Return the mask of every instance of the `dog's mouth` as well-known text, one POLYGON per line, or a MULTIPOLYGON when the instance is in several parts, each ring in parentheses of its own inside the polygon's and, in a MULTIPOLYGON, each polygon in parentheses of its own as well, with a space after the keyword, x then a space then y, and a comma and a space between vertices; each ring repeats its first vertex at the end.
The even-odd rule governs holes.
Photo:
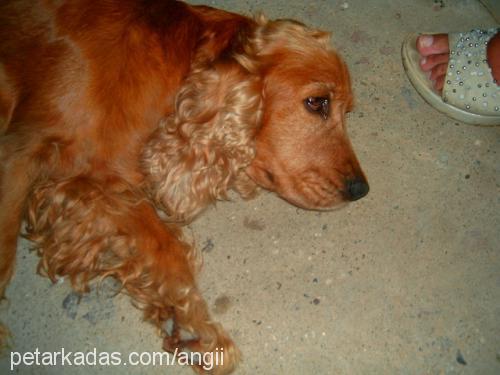
MULTIPOLYGON (((300 197, 288 197, 278 193, 280 197, 295 206, 305 210, 322 211, 326 212, 338 210, 344 207, 350 203, 350 201, 343 199, 336 200, 328 204, 319 203, 312 201, 308 201, 300 197)), ((342 196, 342 194, 339 190, 339 196, 342 196)))
POLYGON ((276 191, 279 195, 279 196, 298 207, 309 210, 328 211, 337 209, 346 205, 350 200, 346 199, 343 190, 333 186, 327 188, 316 185, 306 187, 301 185, 299 189, 293 189, 290 191, 276 191))
POLYGON ((351 178, 346 177, 341 174, 330 176, 311 170, 302 173, 287 175, 278 175, 266 170, 262 169, 258 175, 261 179, 256 179, 254 174, 253 179, 261 186, 268 190, 276 192, 281 198, 298 207, 309 210, 329 211, 343 207, 348 203, 359 199, 365 196, 369 190, 368 184, 363 176, 351 178))
POLYGON ((366 195, 369 190, 369 186, 362 172, 355 175, 351 173, 345 174, 338 170, 334 170, 327 173, 319 169, 311 168, 301 172, 277 172, 264 167, 263 165, 255 165, 247 169, 247 173, 253 181, 260 186, 268 190, 276 193, 282 198, 292 204, 303 209, 325 211, 334 210, 344 206, 348 203, 360 199, 366 195))
POLYGON ((368 193, 369 187, 364 176, 361 173, 352 178, 350 174, 347 176, 339 171, 329 174, 315 170, 310 170, 300 174, 293 178, 289 189, 282 192, 283 197, 289 197, 295 204, 309 209, 322 210, 330 210, 345 205, 345 203, 360 199, 368 193))

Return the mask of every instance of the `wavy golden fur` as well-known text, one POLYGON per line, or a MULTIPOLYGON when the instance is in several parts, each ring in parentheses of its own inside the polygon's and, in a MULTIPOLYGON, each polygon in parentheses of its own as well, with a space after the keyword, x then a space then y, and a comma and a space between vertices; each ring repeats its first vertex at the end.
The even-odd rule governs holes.
MULTIPOLYGON (((215 374, 232 372, 239 360, 239 351, 220 325, 212 320, 195 282, 200 261, 192 247, 183 241, 180 227, 232 189, 249 199, 260 186, 299 206, 310 209, 327 209, 364 196, 369 189, 346 134, 344 115, 353 106, 349 75, 345 65, 329 45, 328 34, 289 20, 269 21, 261 16, 253 19, 207 7, 195 7, 173 0, 4 1, 0 6, 0 293, 3 297, 14 270, 15 249, 23 218, 27 221, 26 234, 41 256, 39 270, 53 280, 66 276, 77 291, 86 292, 91 281, 114 276, 143 311, 146 319, 162 329, 168 319, 174 321, 174 330, 165 332, 164 349, 181 348, 203 352, 224 348, 224 365, 216 367, 215 374), (180 330, 190 331, 194 339, 181 341, 180 330), (161 208, 165 215, 162 221, 156 209, 161 208)), ((7 328, 0 326, 3 339, 7 328)))

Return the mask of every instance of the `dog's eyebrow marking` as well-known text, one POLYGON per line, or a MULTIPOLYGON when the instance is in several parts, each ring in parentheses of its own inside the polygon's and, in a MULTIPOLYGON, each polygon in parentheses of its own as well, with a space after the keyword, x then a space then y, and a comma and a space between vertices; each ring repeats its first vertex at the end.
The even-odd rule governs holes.
POLYGON ((326 89, 331 90, 329 89, 333 89, 336 86, 335 83, 331 82, 318 81, 316 80, 314 81, 312 81, 311 84, 312 85, 326 89))
POLYGON ((323 82, 313 81, 307 87, 316 94, 309 96, 326 96, 333 95, 335 91, 335 84, 333 83, 327 83, 323 82))

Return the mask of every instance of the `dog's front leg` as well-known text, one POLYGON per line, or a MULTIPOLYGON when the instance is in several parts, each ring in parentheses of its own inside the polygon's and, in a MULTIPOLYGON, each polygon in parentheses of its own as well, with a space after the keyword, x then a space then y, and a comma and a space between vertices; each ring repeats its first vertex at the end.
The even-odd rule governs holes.
MULTIPOLYGON (((145 319, 163 330, 166 322, 173 319, 178 328, 189 333, 194 339, 183 341, 174 337, 165 339, 165 349, 178 348, 200 353, 201 357, 206 353, 221 352, 221 362, 210 371, 214 374, 224 374, 233 371, 239 359, 239 351, 220 325, 212 321, 205 302, 196 286, 195 277, 197 263, 192 247, 182 241, 180 228, 176 225, 168 225, 161 221, 154 208, 137 192, 122 189, 125 184, 103 184, 86 177, 80 177, 61 181, 48 182, 34 190, 29 207, 28 236, 38 247, 42 258, 40 266, 53 280, 60 276, 67 276, 78 291, 88 290, 88 283, 96 278, 114 277, 122 284, 123 288, 133 299, 135 304, 144 311, 145 319)), ((204 363, 198 363, 197 370, 207 368, 204 363)))

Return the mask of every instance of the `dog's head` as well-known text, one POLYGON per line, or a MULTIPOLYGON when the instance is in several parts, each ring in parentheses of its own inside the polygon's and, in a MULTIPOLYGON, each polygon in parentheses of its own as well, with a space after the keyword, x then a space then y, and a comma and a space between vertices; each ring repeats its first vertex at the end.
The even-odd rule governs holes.
POLYGON ((190 220, 209 203, 224 197, 228 188, 233 188, 245 197, 251 196, 257 185, 274 192, 295 205, 310 209, 329 209, 367 195, 368 185, 346 134, 345 115, 353 105, 349 74, 345 64, 329 46, 328 33, 310 29, 299 23, 287 20, 271 21, 260 18, 225 47, 212 34, 208 35, 205 49, 201 48, 193 64, 191 72, 177 96, 175 114, 167 119, 146 148, 145 163, 149 186, 155 200, 163 206, 168 215, 179 220, 190 220))
POLYGON ((345 115, 352 107, 352 95, 349 75, 346 65, 329 46, 328 34, 310 29, 294 21, 275 21, 265 23, 256 37, 257 56, 260 62, 262 77, 263 109, 262 124, 256 135, 256 155, 247 170, 250 177, 259 185, 278 194, 295 205, 310 209, 326 209, 334 207, 343 202, 357 200, 368 193, 368 184, 354 153, 346 131, 345 115))

